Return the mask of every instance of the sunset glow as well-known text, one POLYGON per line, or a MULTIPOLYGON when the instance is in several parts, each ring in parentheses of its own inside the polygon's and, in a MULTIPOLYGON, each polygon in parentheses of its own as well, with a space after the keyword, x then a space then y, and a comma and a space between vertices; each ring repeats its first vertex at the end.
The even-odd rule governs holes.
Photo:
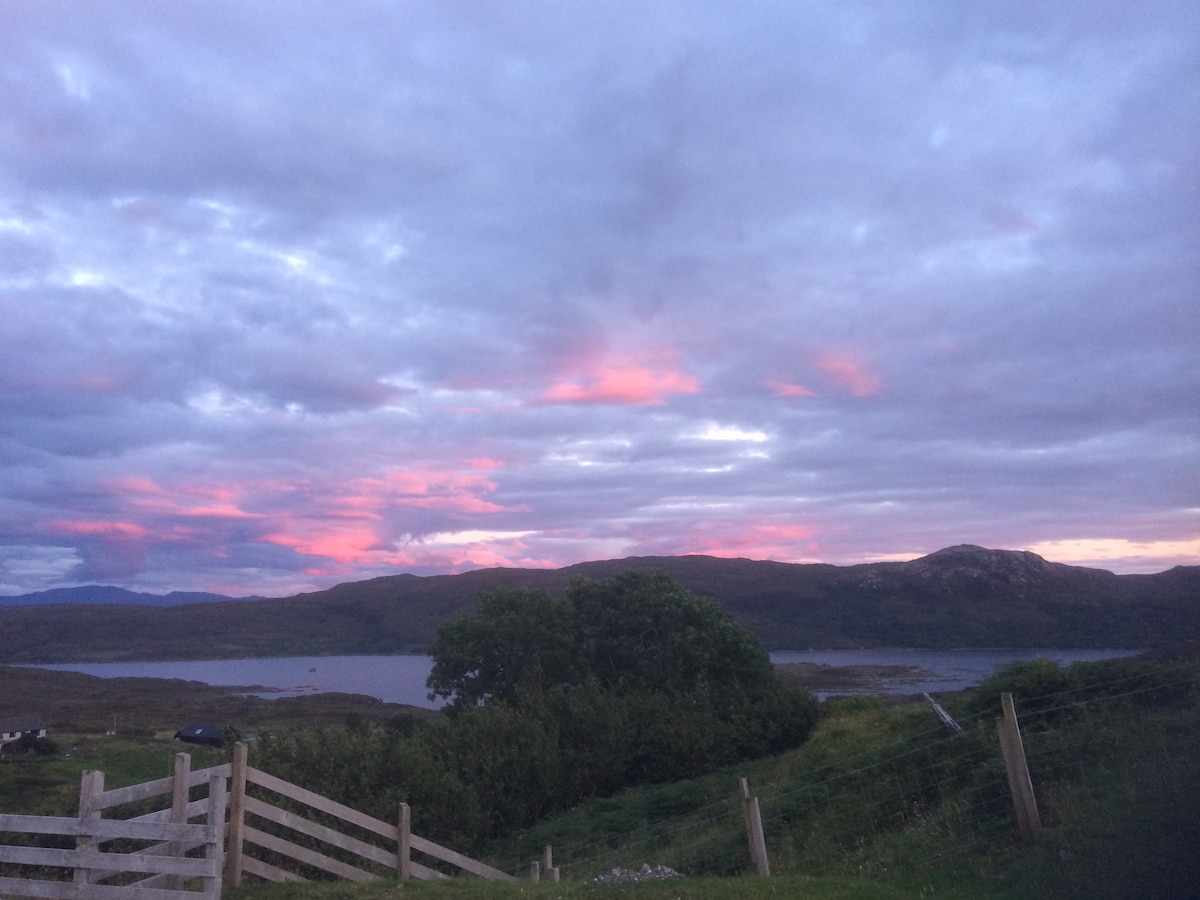
POLYGON ((13 3, 0 44, 0 595, 103 582, 157 594, 182 589, 279 596, 395 573, 433 575, 492 566, 547 568, 601 558, 691 554, 843 564, 915 558, 954 544, 1029 550, 1053 561, 1130 573, 1200 564, 1200 327, 1196 298, 1199 119, 1186 106, 1200 90, 1200 6, 1160 0, 1088 8, 1038 2, 885 4, 394 4, 160 3, 13 3))
POLYGON ((636 406, 661 405, 672 395, 697 393, 701 388, 696 377, 677 371, 657 371, 635 366, 601 366, 577 379, 556 384, 543 395, 542 400, 549 403, 611 404, 636 406))

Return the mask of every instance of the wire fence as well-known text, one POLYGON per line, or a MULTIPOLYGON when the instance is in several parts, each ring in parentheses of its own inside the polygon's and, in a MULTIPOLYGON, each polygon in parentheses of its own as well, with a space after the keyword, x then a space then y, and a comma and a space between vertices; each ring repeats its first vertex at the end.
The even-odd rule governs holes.
MULTIPOLYGON (((772 872, 866 873, 929 867, 969 854, 1010 848, 1019 844, 1013 805, 996 731, 999 695, 947 699, 962 730, 949 730, 923 705, 861 710, 823 722, 821 740, 751 771, 751 789, 759 798, 772 872)), ((1200 743, 1200 662, 1183 661, 1042 693, 1016 694, 1016 708, 1042 825, 1051 828, 1083 822, 1120 825, 1136 810, 1152 810, 1183 795, 1200 796, 1200 763, 1194 750, 1200 743)), ((631 811, 621 800, 591 804, 581 814, 595 820, 554 845, 555 856, 565 875, 588 878, 610 867, 660 863, 689 874, 735 874, 750 869, 750 854, 734 773, 652 791, 644 809, 631 811)), ((534 848, 511 848, 518 854, 534 848)))

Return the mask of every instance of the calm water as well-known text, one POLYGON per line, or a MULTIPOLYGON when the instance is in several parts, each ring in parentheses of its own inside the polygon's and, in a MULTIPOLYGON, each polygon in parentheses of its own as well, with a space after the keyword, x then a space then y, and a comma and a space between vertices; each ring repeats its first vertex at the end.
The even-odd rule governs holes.
POLYGON ((219 686, 260 686, 270 689, 261 696, 277 697, 326 692, 339 692, 365 694, 385 701, 438 709, 443 703, 428 701, 425 683, 432 666, 431 658, 423 655, 395 656, 290 657, 284 658, 114 663, 46 664, 38 668, 78 672, 103 677, 148 677, 192 680, 219 686))
MULTIPOLYGON (((147 677, 187 679, 220 686, 260 686, 269 690, 260 695, 276 697, 325 692, 361 693, 389 702, 431 708, 443 705, 427 700, 425 682, 432 665, 430 657, 422 655, 391 656, 294 657, 286 658, 117 663, 47 664, 38 668, 78 672, 103 677, 147 677)), ((958 650, 889 649, 881 650, 772 652, 773 662, 806 662, 838 666, 872 665, 920 667, 926 673, 920 681, 883 680, 879 689, 893 693, 914 693, 959 690, 979 682, 1007 662, 1045 657, 1062 663, 1097 660, 1136 654, 1136 650, 1045 649, 1041 650, 970 649, 958 650)))
POLYGON ((975 685, 995 672, 997 668, 1013 661, 1046 658, 1065 664, 1078 661, 1093 661, 1133 655, 1140 651, 1128 649, 969 649, 947 650, 905 649, 874 649, 868 650, 781 652, 772 653, 771 658, 775 663, 806 662, 837 666, 916 666, 926 674, 919 680, 880 678, 879 691, 897 694, 917 694, 925 692, 956 691, 975 685))

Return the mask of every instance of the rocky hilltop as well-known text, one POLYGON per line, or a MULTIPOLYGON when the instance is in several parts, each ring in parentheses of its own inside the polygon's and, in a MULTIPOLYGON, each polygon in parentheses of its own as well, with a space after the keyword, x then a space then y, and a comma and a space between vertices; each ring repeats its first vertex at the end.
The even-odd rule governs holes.
POLYGON ((889 647, 1160 647, 1200 637, 1200 566, 1179 567, 1153 575, 1126 575, 1050 562, 1033 553, 959 545, 910 561, 841 566, 691 556, 645 557, 589 562, 559 569, 484 569, 458 575, 422 577, 404 574, 342 584, 325 591, 284 598, 197 603, 163 608, 135 605, 56 605, 0 607, 0 662, 98 661, 424 652, 443 620, 471 607, 479 593, 499 586, 533 588, 561 596, 574 577, 602 578, 630 568, 662 570, 694 592, 718 599, 770 649, 889 647))

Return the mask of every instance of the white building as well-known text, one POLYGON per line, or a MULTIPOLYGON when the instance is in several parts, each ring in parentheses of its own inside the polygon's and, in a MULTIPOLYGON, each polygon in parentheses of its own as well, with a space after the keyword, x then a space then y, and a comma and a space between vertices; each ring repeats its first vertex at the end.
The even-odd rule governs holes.
POLYGON ((0 746, 12 741, 19 740, 24 734, 31 734, 35 737, 46 737, 46 726, 38 716, 27 715, 19 716, 0 717, 0 746))

